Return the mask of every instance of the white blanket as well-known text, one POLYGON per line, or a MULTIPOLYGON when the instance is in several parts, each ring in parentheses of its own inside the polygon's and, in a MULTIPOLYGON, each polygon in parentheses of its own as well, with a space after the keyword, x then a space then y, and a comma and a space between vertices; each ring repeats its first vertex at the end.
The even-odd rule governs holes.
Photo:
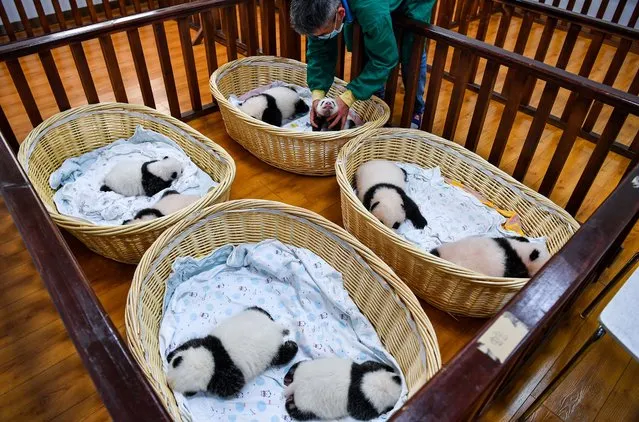
MULTIPOLYGON (((228 245, 201 259, 186 257, 178 258, 173 265, 173 272, 167 281, 163 315, 159 337, 160 351, 166 369, 166 355, 173 349, 189 339, 207 335, 211 329, 225 319, 251 306, 258 306, 270 313, 277 322, 290 330, 290 338, 298 342, 299 350, 293 361, 282 367, 268 369, 263 375, 248 383, 237 397, 225 400, 210 395, 198 394, 188 399, 178 393, 174 394, 183 412, 197 421, 291 421, 284 407, 283 378, 293 364, 298 361, 333 356, 349 358, 357 362, 376 360, 398 368, 396 361, 384 348, 370 322, 362 315, 344 288, 341 274, 309 250, 288 246, 276 240, 267 240, 257 244, 228 245)), ((406 399, 407 390, 402 374, 402 395, 395 409, 399 408, 406 399)), ((387 414, 376 420, 387 420, 387 414)))
MULTIPOLYGON (((305 132, 309 132, 314 131, 310 122, 310 113, 296 114, 292 118, 282 121, 282 128, 305 132)), ((270 88, 286 85, 280 81, 276 81, 272 83, 250 91, 247 93, 239 97, 232 95, 229 98, 230 103, 234 106, 239 108, 239 107, 246 99, 261 93, 270 88)), ((313 102, 311 92, 308 88, 296 86, 299 95, 310 108, 313 102)), ((360 126, 364 123, 354 110, 350 109, 349 114, 350 118, 352 119, 356 126, 360 126)))
POLYGON ((53 198, 59 213, 85 220, 98 225, 121 225, 126 219, 132 219, 139 210, 153 206, 162 196, 165 191, 171 189, 181 193, 202 196, 217 185, 208 174, 198 168, 175 142, 160 133, 138 126, 132 138, 118 140, 110 144, 79 156, 65 160, 60 168, 51 174, 49 182, 52 189, 58 189, 53 198), (117 193, 100 191, 105 176, 112 167, 119 162, 129 159, 141 159, 146 161, 163 158, 165 156, 171 156, 182 162, 184 166, 183 175, 168 188, 151 197, 142 196, 126 197, 117 193))
MULTIPOLYGON (((417 203, 428 224, 424 229, 420 230, 415 228, 408 219, 397 229, 397 233, 426 251, 445 243, 457 241, 470 236, 488 236, 492 237, 513 236, 521 236, 517 233, 502 228, 507 219, 494 209, 483 204, 479 199, 459 188, 445 182, 439 167, 425 169, 415 165, 403 163, 396 163, 407 172, 407 195, 417 203)), ((545 242, 545 238, 531 239, 534 242, 545 242)))

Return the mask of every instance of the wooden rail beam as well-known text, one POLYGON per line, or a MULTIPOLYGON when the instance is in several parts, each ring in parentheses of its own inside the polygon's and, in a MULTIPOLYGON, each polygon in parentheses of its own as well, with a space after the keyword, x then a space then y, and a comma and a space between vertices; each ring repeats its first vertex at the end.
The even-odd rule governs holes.
POLYGON ((452 47, 465 49, 471 51, 475 55, 500 64, 506 66, 522 70, 530 75, 548 82, 552 82, 566 89, 612 106, 624 108, 631 114, 639 115, 639 98, 636 96, 554 67, 545 63, 536 61, 532 59, 468 37, 446 29, 406 18, 399 18, 395 21, 406 30, 452 47))
POLYGON ((189 16, 214 8, 233 6, 244 3, 249 0, 199 0, 190 3, 186 3, 127 16, 115 18, 111 20, 75 28, 62 32, 53 33, 0 46, 0 60, 7 60, 24 56, 51 49, 74 42, 81 42, 114 33, 138 28, 146 25, 189 16))
POLYGON ((590 276, 627 235, 639 218, 639 190, 634 186, 639 178, 639 166, 636 166, 566 244, 506 306, 433 378, 404 405, 390 420, 396 422, 443 421, 472 420, 475 413, 512 367, 520 355, 526 351, 532 343, 543 337, 546 330, 553 320, 581 291, 588 283, 590 276), (522 336, 514 339, 502 359, 491 357, 480 344, 490 343, 490 336, 513 336, 502 327, 517 327, 522 336))
POLYGON ((163 405, 154 392, 128 348, 94 293, 68 246, 32 187, 4 138, 0 134, 0 192, 55 306, 69 334, 107 409, 115 421, 171 421, 163 405))

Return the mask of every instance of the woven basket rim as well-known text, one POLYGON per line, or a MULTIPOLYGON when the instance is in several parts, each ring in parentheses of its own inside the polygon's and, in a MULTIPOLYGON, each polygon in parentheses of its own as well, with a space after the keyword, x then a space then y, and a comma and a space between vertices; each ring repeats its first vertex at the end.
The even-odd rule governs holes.
POLYGON ((365 136, 360 136, 349 141, 340 151, 335 164, 336 176, 340 189, 357 212, 377 229, 387 236, 403 250, 415 257, 437 266, 442 272, 452 275, 461 277, 478 286, 507 288, 511 288, 516 291, 523 287, 531 279, 527 278, 497 277, 490 277, 434 256, 410 242, 384 225, 371 214, 366 209, 353 191, 349 180, 346 174, 346 163, 350 155, 355 152, 365 143, 377 141, 381 138, 394 138, 409 137, 414 140, 431 143, 437 148, 446 148, 451 149, 455 152, 468 164, 484 171, 488 171, 503 180, 508 188, 515 188, 521 191, 535 201, 537 205, 541 205, 556 214, 575 232, 580 228, 579 223, 568 213, 549 199, 531 189, 504 172, 478 155, 455 143, 425 131, 414 129, 392 128, 383 128, 371 131, 365 136))
MULTIPOLYGON (((273 56, 252 56, 234 60, 223 65, 214 71, 209 80, 210 89, 220 107, 224 106, 231 114, 250 125, 270 134, 303 140, 307 142, 320 144, 328 142, 342 140, 346 137, 351 138, 365 134, 377 127, 384 125, 390 117, 390 109, 384 101, 375 96, 365 101, 372 101, 382 112, 382 117, 369 121, 354 129, 338 131, 304 132, 277 127, 263 122, 246 114, 231 104, 227 97, 218 89, 218 80, 239 67, 263 65, 272 66, 289 66, 306 72, 307 67, 305 63, 291 59, 273 56)), ((335 76, 333 87, 341 91, 346 90, 347 83, 335 76)))
POLYGON ((231 155, 222 147, 188 125, 171 116, 146 106, 133 104, 113 102, 104 102, 100 103, 78 106, 52 116, 42 122, 30 132, 20 146, 18 154, 18 160, 28 176, 29 160, 32 152, 37 146, 41 138, 49 131, 69 121, 91 114, 114 113, 135 113, 148 116, 184 133, 188 139, 195 136, 201 138, 189 140, 197 142, 214 154, 215 158, 227 167, 222 178, 216 186, 195 202, 176 212, 163 217, 130 225, 108 226, 97 225, 82 219, 61 214, 58 210, 43 201, 44 205, 52 219, 61 227, 94 236, 134 235, 164 229, 171 226, 193 212, 201 208, 203 204, 220 196, 231 186, 235 177, 236 165, 231 155))
MULTIPOLYGON (((426 360, 424 364, 425 370, 419 385, 423 384, 441 369, 441 356, 435 330, 415 295, 384 262, 352 235, 338 225, 311 211, 276 201, 252 199, 239 199, 216 204, 202 209, 163 232, 145 253, 136 268, 127 298, 125 314, 126 335, 131 351, 148 377, 154 378, 147 370, 146 359, 147 347, 142 341, 140 321, 142 300, 140 292, 159 262, 163 261, 169 252, 184 240, 178 237, 184 231, 201 223, 205 224, 209 219, 227 213, 250 212, 286 215, 287 217, 305 221, 328 232, 353 249, 377 277, 390 288, 389 293, 406 311, 407 321, 412 330, 420 341, 423 355, 426 360)), ((418 388, 408 394, 410 398, 418 388)), ((153 388, 157 390, 152 381, 153 388)))

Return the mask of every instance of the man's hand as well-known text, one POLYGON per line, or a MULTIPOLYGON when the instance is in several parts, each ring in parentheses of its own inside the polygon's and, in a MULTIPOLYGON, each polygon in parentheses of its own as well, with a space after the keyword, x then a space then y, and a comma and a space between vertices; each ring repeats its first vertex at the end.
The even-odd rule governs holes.
POLYGON ((312 105, 310 111, 310 122, 313 128, 318 128, 318 126, 315 120, 316 120, 316 109, 320 99, 317 99, 312 102, 312 105))
POLYGON ((341 98, 337 97, 336 100, 338 108, 336 113, 328 118, 327 120, 329 123, 329 130, 337 127, 341 130, 344 129, 349 113, 349 106, 343 102, 341 98))

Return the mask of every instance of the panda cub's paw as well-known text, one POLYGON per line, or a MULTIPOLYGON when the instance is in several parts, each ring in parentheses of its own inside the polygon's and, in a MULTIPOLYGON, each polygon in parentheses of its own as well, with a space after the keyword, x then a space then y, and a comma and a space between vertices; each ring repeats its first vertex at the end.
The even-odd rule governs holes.
POLYGON ((286 398, 285 407, 287 412, 293 419, 303 421, 321 419, 311 412, 305 412, 296 407, 294 396, 292 395, 286 398))
POLYGON ((300 365, 301 361, 296 363, 291 367, 287 373, 284 378, 284 384, 285 386, 289 386, 294 380, 294 376, 295 372, 299 365, 300 365))
POLYGON ((272 362, 272 366, 278 366, 286 364, 290 362, 294 358, 298 351, 298 345, 293 341, 289 340, 280 346, 277 354, 274 358, 272 362))

